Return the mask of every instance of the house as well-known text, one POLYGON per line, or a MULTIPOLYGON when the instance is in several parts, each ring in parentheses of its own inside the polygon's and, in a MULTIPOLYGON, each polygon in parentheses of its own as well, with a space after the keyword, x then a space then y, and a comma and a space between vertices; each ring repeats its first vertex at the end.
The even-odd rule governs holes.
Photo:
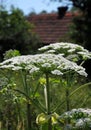
MULTIPOLYGON (((31 15, 31 16, 27 18, 29 22, 30 21, 35 26, 34 31, 35 32, 39 35, 41 42, 41 43, 46 44, 55 43, 59 41, 59 39, 60 39, 66 35, 66 33, 70 32, 69 31, 69 27, 72 22, 72 21, 75 15, 76 16, 80 15, 80 12, 76 12, 72 13, 73 12, 67 12, 63 13, 59 11, 57 12, 59 13, 43 14, 35 15, 31 15)), ((91 67, 91 62, 87 61, 86 61, 83 66, 86 68, 86 72, 87 72, 91 80, 91 71, 89 71, 91 67)))
POLYGON ((33 15, 32 15, 28 17, 28 21, 30 21, 35 26, 34 31, 35 32, 39 35, 41 42, 46 44, 58 42, 60 38, 62 38, 67 33, 69 29, 69 25, 70 25, 74 16, 74 14, 69 12, 65 13, 67 12, 65 10, 63 14, 62 11, 59 10, 58 13, 43 14, 33 15))

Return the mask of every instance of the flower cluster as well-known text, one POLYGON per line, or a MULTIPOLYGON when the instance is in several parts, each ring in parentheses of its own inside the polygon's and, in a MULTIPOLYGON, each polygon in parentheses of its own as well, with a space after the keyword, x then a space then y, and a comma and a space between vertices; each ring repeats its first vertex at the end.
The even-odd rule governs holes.
POLYGON ((4 60, 1 64, 0 62, 0 68, 6 68, 14 70, 20 70, 20 69, 29 71, 30 73, 39 72, 39 71, 43 73, 50 73, 56 75, 62 75, 66 72, 70 70, 71 71, 78 73, 78 74, 86 77, 87 75, 87 73, 86 73, 84 68, 80 66, 79 66, 75 63, 70 61, 63 57, 59 54, 38 54, 34 55, 27 55, 14 57, 5 61, 4 60))
POLYGON ((55 43, 48 45, 47 45, 43 47, 39 48, 39 52, 40 51, 47 53, 50 53, 59 54, 59 53, 63 55, 65 57, 70 60, 76 61, 80 60, 84 60, 91 59, 91 52, 89 52, 86 48, 85 50, 82 46, 75 44, 71 43, 67 43, 61 42, 59 43, 55 43))
MULTIPOLYGON (((77 108, 79 109, 73 109, 70 111, 66 112, 59 117, 59 120, 65 123, 67 122, 68 119, 70 123, 69 126, 69 127, 73 129, 74 128, 78 129, 81 128, 87 128, 91 127, 91 109, 77 108)), ((68 126, 68 123, 67 124, 68 126)))

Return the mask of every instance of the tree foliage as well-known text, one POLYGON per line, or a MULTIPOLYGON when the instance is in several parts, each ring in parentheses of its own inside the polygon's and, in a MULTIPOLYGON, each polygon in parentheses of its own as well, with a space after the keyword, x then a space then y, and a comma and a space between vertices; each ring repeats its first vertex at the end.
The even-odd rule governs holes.
POLYGON ((91 12, 90 14, 91 10, 91 0, 68 0, 62 1, 64 0, 59 0, 57 1, 62 2, 64 3, 65 1, 66 6, 70 6, 69 5, 68 3, 72 2, 73 7, 77 8, 78 12, 78 14, 74 17, 73 22, 73 23, 70 30, 71 30, 70 32, 70 36, 72 40, 76 43, 78 43, 82 45, 89 50, 91 50, 91 44, 90 46, 91 40, 91 12))
POLYGON ((80 42, 78 43, 82 45, 89 50, 91 50, 90 41, 91 43, 91 16, 90 12, 91 8, 90 10, 91 5, 91 1, 89 0, 80 0, 76 1, 74 0, 73 3, 73 5, 79 9, 80 13, 80 15, 78 12, 78 15, 74 17, 73 22, 73 24, 71 28, 71 38, 75 40, 73 41, 77 42, 75 43, 80 42))
POLYGON ((39 39, 37 35, 32 32, 32 31, 34 27, 33 25, 26 20, 26 18, 23 13, 20 9, 16 9, 12 7, 10 12, 6 11, 5 8, 1 7, 0 10, 0 55, 1 59, 3 57, 3 53, 8 50, 11 49, 15 49, 19 50, 21 54, 27 54, 33 52, 39 44, 37 46, 37 44, 39 41, 39 39))

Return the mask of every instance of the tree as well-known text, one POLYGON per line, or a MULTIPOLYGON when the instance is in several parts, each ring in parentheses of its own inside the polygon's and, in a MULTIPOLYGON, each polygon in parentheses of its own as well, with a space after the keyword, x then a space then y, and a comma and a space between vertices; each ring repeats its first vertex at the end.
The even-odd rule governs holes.
POLYGON ((91 0, 52 0, 50 1, 55 1, 62 2, 64 4, 69 6, 71 3, 74 7, 81 8, 79 9, 83 10, 87 7, 85 6, 89 6, 89 9, 90 7, 90 5, 89 5, 90 1, 91 0))
MULTIPOLYGON (((91 0, 70 0, 73 2, 73 6, 74 6, 78 9, 80 13, 78 13, 78 15, 74 17, 72 26, 71 27, 71 32, 70 36, 72 40, 73 39, 75 43, 78 43, 82 45, 87 49, 91 51, 91 12, 90 14, 91 10, 91 0)), ((87 72, 89 76, 89 79, 91 79, 91 73, 90 68, 91 64, 91 60, 89 60, 84 63, 84 67, 85 67, 87 72)))
POLYGON ((26 20, 26 18, 23 13, 20 9, 16 9, 13 7, 12 7, 10 12, 6 11, 5 8, 1 7, 0 10, 0 56, 1 60, 3 57, 3 53, 8 50, 11 49, 15 49, 19 50, 21 54, 26 54, 30 53, 35 52, 37 47, 38 47, 39 43, 38 45, 39 40, 38 36, 34 33, 33 33, 32 29, 33 31, 34 26, 26 20))
MULTIPOLYGON (((78 43, 82 45, 89 50, 91 50, 91 44, 90 46, 91 40, 91 12, 90 14, 91 10, 91 0, 63 0, 65 1, 61 0, 56 0, 54 1, 58 1, 66 4, 66 6, 70 6, 68 5, 71 4, 73 5, 73 7, 77 8, 78 12, 78 15, 75 16, 73 20, 73 23, 71 27, 71 31, 69 36, 70 36, 72 40, 78 44, 78 43)), ((55 0, 51 0, 53 1, 55 0)))
POLYGON ((39 13, 42 14, 47 14, 47 11, 45 10, 43 10, 39 13))
POLYGON ((83 46, 89 50, 91 50, 90 41, 91 43, 91 13, 90 15, 91 8, 90 10, 91 5, 91 1, 89 0, 78 0, 77 2, 74 0, 73 3, 73 5, 79 9, 80 13, 80 14, 73 19, 73 23, 71 32, 72 32, 71 34, 71 38, 75 40, 77 44, 77 42, 78 42, 83 45, 83 46))
MULTIPOLYGON (((79 44, 83 46, 87 49, 91 51, 91 0, 64 0, 64 1, 62 0, 54 0, 56 1, 63 2, 65 1, 66 5, 69 6, 69 2, 72 2, 73 7, 74 7, 78 10, 78 14, 74 17, 73 22, 73 23, 70 28, 69 36, 70 38, 68 39, 72 39, 69 41, 73 41, 75 43, 79 44)), ((91 73, 90 68, 91 64, 91 60, 89 60, 84 63, 84 67, 85 67, 90 79, 91 79, 91 73)))

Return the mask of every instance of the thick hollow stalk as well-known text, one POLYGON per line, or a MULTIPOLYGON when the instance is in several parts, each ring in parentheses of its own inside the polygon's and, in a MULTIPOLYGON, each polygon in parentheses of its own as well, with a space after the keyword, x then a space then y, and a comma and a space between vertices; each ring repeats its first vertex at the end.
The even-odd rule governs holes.
POLYGON ((70 89, 66 88, 66 110, 69 111, 70 109, 70 101, 69 94, 70 96, 69 91, 69 90, 70 89))
POLYGON ((47 111, 47 114, 50 114, 50 93, 49 82, 49 78, 47 73, 46 75, 46 87, 47 99, 47 109, 46 107, 47 111))
MULTIPOLYGON (((46 76, 46 86, 47 98, 47 115, 50 115, 51 114, 50 105, 50 90, 49 81, 49 77, 47 73, 46 76)), ((52 130, 51 120, 51 116, 50 119, 48 121, 48 130, 52 130)))
MULTIPOLYGON (((31 110, 31 106, 28 102, 26 105, 27 109, 27 124, 28 130, 32 129, 31 128, 32 119, 31 118, 31 112, 32 114, 31 110)), ((25 71, 23 74, 21 70, 21 74, 23 83, 24 90, 27 96, 29 97, 29 92, 27 84, 27 80, 26 76, 27 76, 25 71)), ((26 100, 29 101, 27 97, 26 96, 26 100)))
POLYGON ((31 115, 31 105, 29 104, 27 104, 27 124, 28 130, 30 130, 32 128, 31 123, 32 118, 31 115))

